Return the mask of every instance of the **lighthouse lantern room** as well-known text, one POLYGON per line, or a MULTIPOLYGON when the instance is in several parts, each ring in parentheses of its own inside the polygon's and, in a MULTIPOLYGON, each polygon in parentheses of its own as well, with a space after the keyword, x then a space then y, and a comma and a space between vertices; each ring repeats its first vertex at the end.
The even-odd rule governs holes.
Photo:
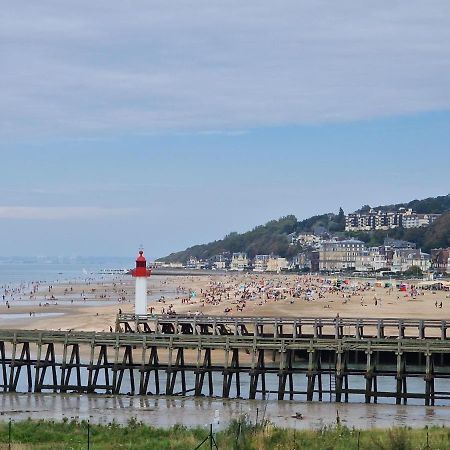
POLYGON ((136 267, 132 271, 132 276, 136 278, 135 289, 135 314, 143 315, 147 313, 147 278, 151 275, 151 271, 147 269, 146 261, 143 250, 140 250, 137 258, 136 259, 136 267))

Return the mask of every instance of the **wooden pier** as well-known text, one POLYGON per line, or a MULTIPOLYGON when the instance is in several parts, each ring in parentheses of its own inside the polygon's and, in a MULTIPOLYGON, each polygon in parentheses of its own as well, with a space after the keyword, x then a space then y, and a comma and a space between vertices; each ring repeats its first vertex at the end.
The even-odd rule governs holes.
POLYGON ((297 338, 331 338, 340 339, 346 337, 380 339, 387 337, 398 338, 437 338, 446 341, 450 327, 450 321, 429 319, 373 318, 315 318, 252 317, 185 315, 150 315, 118 314, 116 322, 116 332, 127 332, 172 334, 217 335, 297 338))
POLYGON ((397 404, 418 398, 426 405, 434 405, 437 400, 450 400, 450 339, 391 338, 387 337, 370 339, 361 336, 348 338, 259 336, 255 335, 225 335, 138 333, 108 333, 0 330, 0 387, 3 391, 104 393, 138 395, 183 395, 258 398, 305 400, 347 402, 356 397, 368 403, 394 398, 397 404))

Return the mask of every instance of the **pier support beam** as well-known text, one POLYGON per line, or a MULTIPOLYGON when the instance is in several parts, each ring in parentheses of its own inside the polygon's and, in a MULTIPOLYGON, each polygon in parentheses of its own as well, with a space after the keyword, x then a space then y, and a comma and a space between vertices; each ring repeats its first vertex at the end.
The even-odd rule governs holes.
POLYGON ((84 388, 82 385, 81 368, 80 355, 79 344, 67 344, 67 339, 64 345, 63 360, 61 366, 61 392, 66 392, 70 389, 79 392, 83 392, 84 388), (74 368, 76 372, 76 384, 72 385, 70 384, 71 374, 74 368), (69 345, 72 347, 69 361, 67 364, 67 357, 68 349, 69 345))
POLYGON ((253 352, 252 364, 252 368, 250 371, 250 384, 249 399, 255 399, 258 386, 259 377, 261 376, 261 383, 262 387, 261 391, 262 393, 262 397, 264 400, 266 395, 265 370, 265 360, 264 362, 265 351, 264 349, 260 349, 253 352), (255 366, 256 355, 257 353, 257 361, 255 366))
POLYGON ((159 395, 160 391, 159 369, 159 365, 158 352, 157 347, 153 346, 150 349, 150 355, 147 361, 147 354, 148 350, 146 346, 144 346, 143 349, 142 359, 143 363, 140 370, 140 384, 139 391, 140 395, 154 394, 159 395), (149 384, 151 372, 154 372, 154 382, 155 388, 154 392, 150 391, 149 393, 149 384))
POLYGON ((22 348, 21 353, 19 358, 16 357, 17 353, 17 347, 19 344, 14 338, 13 347, 10 368, 9 391, 12 392, 16 392, 19 379, 22 367, 25 366, 27 374, 27 391, 31 393, 33 389, 32 376, 32 363, 30 355, 30 343, 26 342, 22 343, 22 348))
MULTIPOLYGON (((235 378, 236 395, 239 399, 241 395, 240 388, 240 371, 241 371, 239 363, 239 349, 232 349, 232 357, 231 364, 225 366, 223 373, 223 398, 229 398, 232 383, 233 375, 235 378)), ((226 358, 226 362, 228 363, 229 354, 227 351, 226 358)))
POLYGON ((433 358, 432 353, 428 352, 425 354, 426 360, 425 381, 425 406, 434 406, 435 402, 434 381, 434 369, 433 358))
POLYGON ((41 360, 42 346, 46 344, 38 343, 38 354, 35 366, 35 379, 34 392, 41 392, 43 388, 48 388, 53 389, 53 392, 57 392, 58 386, 56 371, 56 365, 54 345, 53 343, 48 343, 46 353, 44 360, 41 360), (46 371, 49 366, 52 372, 52 377, 53 385, 44 385, 46 371))

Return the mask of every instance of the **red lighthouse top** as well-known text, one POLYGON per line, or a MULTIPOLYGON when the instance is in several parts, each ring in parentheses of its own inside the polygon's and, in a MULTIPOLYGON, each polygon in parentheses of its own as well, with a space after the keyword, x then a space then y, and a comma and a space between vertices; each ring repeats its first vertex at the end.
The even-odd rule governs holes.
POLYGON ((139 250, 139 255, 136 259, 136 268, 132 270, 132 276, 135 277, 147 277, 151 275, 151 271, 147 270, 146 263, 146 259, 143 254, 143 250, 139 250))

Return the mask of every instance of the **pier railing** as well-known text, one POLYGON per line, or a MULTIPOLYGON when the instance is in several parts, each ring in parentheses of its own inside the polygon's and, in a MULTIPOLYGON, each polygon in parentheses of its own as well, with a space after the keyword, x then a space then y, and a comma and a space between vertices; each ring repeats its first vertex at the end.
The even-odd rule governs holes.
POLYGON ((450 321, 431 319, 380 318, 302 317, 295 318, 289 317, 215 316, 191 315, 150 315, 118 314, 116 322, 116 332, 156 333, 161 334, 190 334, 213 335, 249 335, 261 337, 333 337, 338 339, 344 337, 367 338, 377 338, 392 337, 403 338, 407 337, 423 339, 428 338, 447 339, 450 321))

